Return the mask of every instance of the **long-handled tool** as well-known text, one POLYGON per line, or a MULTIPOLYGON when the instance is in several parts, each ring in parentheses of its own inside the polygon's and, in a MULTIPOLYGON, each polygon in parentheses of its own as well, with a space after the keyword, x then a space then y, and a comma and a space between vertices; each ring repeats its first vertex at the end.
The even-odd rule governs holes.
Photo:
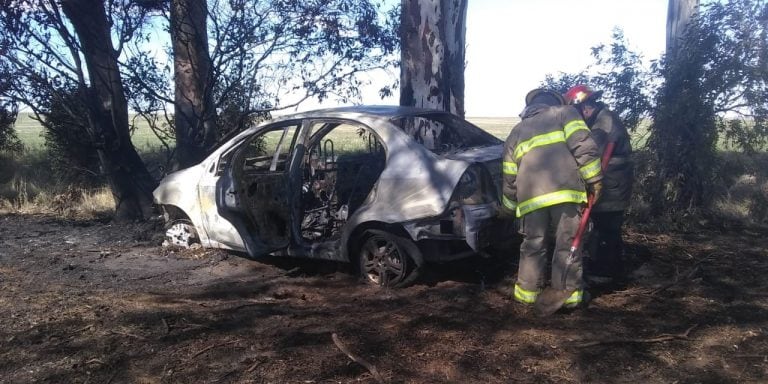
MULTIPOLYGON (((534 304, 534 310, 537 316, 548 316, 553 314, 557 311, 564 305, 566 300, 575 292, 565 288, 566 278, 575 259, 576 252, 580 249, 582 238, 588 223, 590 214, 595 201, 595 195, 590 195, 588 199, 587 206, 584 210, 576 233, 572 242, 562 275, 561 285, 562 289, 555 289, 551 285, 538 295, 534 304)), ((606 169, 614 148, 614 142, 609 142, 606 147, 601 160, 602 169, 606 169)))

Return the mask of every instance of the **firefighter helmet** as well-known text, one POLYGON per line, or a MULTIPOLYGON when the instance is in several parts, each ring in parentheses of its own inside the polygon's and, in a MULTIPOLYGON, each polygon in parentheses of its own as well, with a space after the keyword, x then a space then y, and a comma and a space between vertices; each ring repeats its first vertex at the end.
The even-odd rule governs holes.
POLYGON ((589 100, 595 100, 599 99, 602 95, 603 91, 595 91, 586 85, 580 84, 570 88, 565 94, 564 98, 567 104, 573 105, 577 105, 585 102, 589 100))
POLYGON ((557 101, 558 104, 561 105, 565 104, 565 102, 562 95, 555 91, 549 89, 541 88, 536 89, 532 90, 527 94, 525 98, 526 106, 531 105, 534 99, 540 96, 550 96, 554 99, 551 101, 557 101))

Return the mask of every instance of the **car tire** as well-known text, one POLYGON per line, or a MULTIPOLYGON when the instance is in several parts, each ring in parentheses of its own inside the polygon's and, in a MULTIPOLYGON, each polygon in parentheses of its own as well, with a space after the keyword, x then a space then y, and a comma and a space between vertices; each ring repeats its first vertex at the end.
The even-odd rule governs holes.
POLYGON ((412 284, 418 277, 422 268, 422 261, 421 254, 417 246, 409 239, 386 231, 374 229, 368 229, 362 234, 360 244, 357 250, 357 259, 361 276, 365 283, 382 287, 401 288, 412 284))
POLYGON ((176 246, 184 248, 190 248, 200 243, 200 239, 196 229, 191 221, 181 219, 179 220, 175 220, 167 224, 163 246, 176 246))

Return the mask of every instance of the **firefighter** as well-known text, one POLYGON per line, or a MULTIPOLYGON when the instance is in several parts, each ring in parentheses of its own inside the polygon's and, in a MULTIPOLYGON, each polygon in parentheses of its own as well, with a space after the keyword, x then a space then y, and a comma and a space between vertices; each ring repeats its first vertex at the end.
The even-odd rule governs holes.
POLYGON ((578 253, 570 267, 566 268, 569 249, 580 222, 582 204, 587 202, 587 190, 598 195, 602 177, 597 145, 591 139, 587 125, 574 107, 565 105, 561 93, 545 89, 534 89, 525 96, 526 106, 520 116, 522 120, 512 129, 505 143, 503 162, 503 183, 502 214, 516 216, 520 221, 520 232, 523 236, 517 280, 514 286, 513 296, 516 301, 526 304, 533 304, 544 285, 547 262, 547 242, 551 228, 555 231, 550 280, 553 288, 574 291, 565 302, 565 307, 574 307, 586 300, 583 289, 581 258, 578 253), (560 287, 565 272, 565 287, 560 287))
POLYGON ((629 205, 633 181, 633 166, 630 158, 632 151, 629 135, 618 115, 612 111, 603 103, 599 101, 603 91, 595 91, 586 85, 580 84, 569 89, 564 96, 567 103, 576 107, 582 115, 590 129, 593 140, 597 143, 601 156, 610 149, 610 159, 603 173, 604 177, 603 182, 604 187, 602 197, 592 210, 591 218, 593 223, 593 229, 586 244, 587 254, 584 267, 586 280, 595 284, 614 282, 619 283, 624 280, 624 270, 622 229, 625 211, 629 205))

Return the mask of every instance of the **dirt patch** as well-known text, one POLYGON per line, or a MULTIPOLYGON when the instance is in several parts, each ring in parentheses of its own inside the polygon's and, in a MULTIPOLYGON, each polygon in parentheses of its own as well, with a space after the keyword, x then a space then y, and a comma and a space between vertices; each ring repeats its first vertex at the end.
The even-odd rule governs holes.
POLYGON ((155 228, 148 224, 121 226, 102 221, 64 220, 38 215, 0 215, 0 383, 44 382, 157 383, 193 382, 200 383, 376 383, 376 379, 363 365, 353 362, 331 340, 334 332, 352 353, 374 365, 386 383, 537 383, 572 382, 717 383, 763 381, 768 377, 768 240, 764 228, 657 235, 630 229, 627 236, 634 279, 625 287, 591 291, 595 297, 589 308, 540 319, 504 296, 505 271, 513 267, 514 260, 476 259, 436 266, 419 285, 399 290, 380 290, 362 285, 337 264, 278 259, 251 261, 226 252, 160 248, 155 228))

